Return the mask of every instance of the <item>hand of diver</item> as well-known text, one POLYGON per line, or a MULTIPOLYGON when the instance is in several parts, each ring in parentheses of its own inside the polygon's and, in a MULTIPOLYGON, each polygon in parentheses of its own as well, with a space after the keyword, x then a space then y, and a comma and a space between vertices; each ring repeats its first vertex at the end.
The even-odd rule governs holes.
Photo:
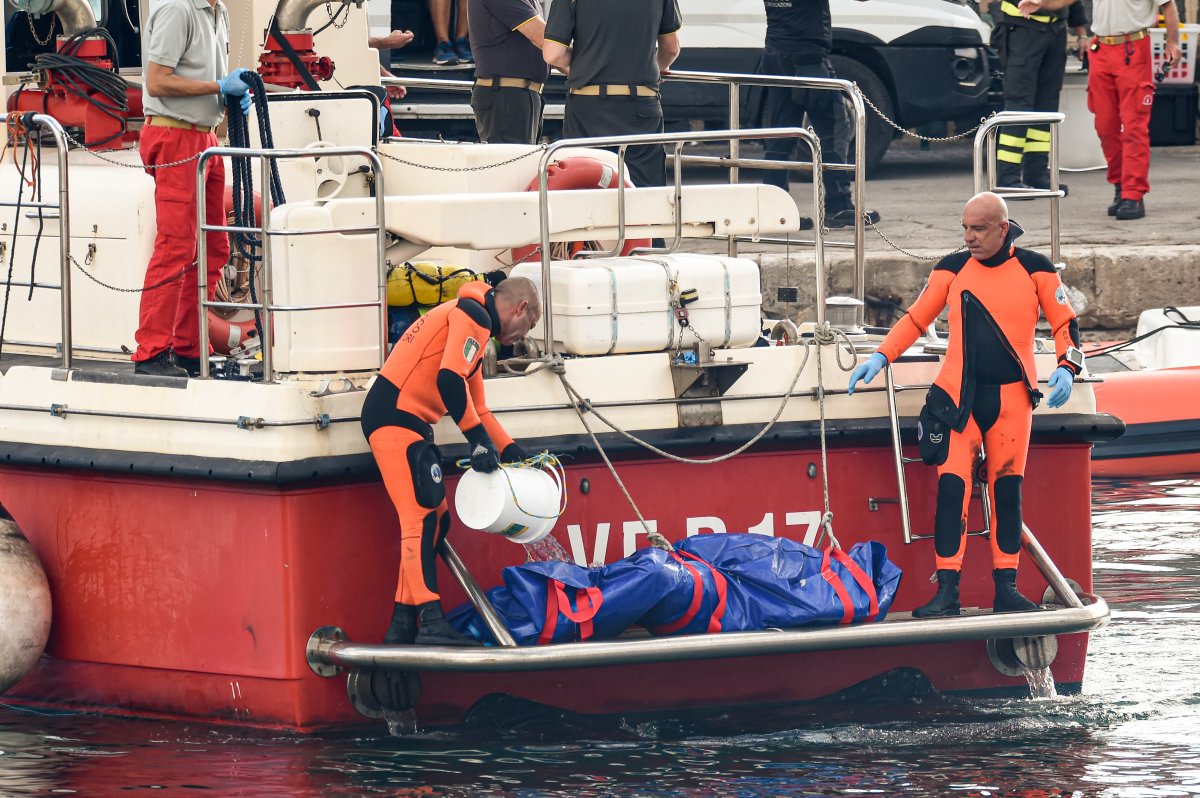
POLYGON ((869 384, 887 364, 887 358, 876 351, 865 361, 857 366, 850 375, 848 394, 852 396, 856 386, 859 381, 869 384))
POLYGON ((1061 407, 1069 400, 1072 392, 1074 376, 1072 370, 1064 366, 1059 366, 1048 379, 1048 386, 1051 390, 1047 402, 1049 408, 1061 407))

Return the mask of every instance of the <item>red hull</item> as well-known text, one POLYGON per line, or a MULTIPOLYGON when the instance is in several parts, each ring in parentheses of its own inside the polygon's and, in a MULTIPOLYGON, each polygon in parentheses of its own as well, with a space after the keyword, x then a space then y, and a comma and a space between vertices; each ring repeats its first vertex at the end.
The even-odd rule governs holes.
MULTIPOLYGON (((397 522, 381 484, 366 483, 294 489, 6 467, 0 500, 29 537, 47 570, 54 599, 54 625, 47 658, 9 695, 48 704, 306 730, 363 722, 346 699, 344 678, 318 678, 305 663, 305 643, 317 626, 340 625, 352 641, 379 642, 389 617, 398 561, 397 522)), ((989 663, 983 642, 535 673, 424 674, 418 717, 427 726, 457 722, 479 698, 497 691, 580 712, 608 712, 801 700, 826 695, 896 667, 917 667, 941 690, 968 691, 1022 686, 1025 681, 1001 675, 989 663)), ((685 468, 660 460, 623 462, 620 472, 645 515, 670 539, 682 538, 688 528, 711 530, 719 519, 727 531, 757 530, 803 540, 822 507, 821 480, 806 476, 819 451, 753 453, 719 465, 685 468)), ((846 548, 859 540, 879 539, 906 574, 893 609, 905 612, 928 599, 932 542, 903 545, 895 503, 870 512, 867 499, 897 496, 889 449, 848 446, 829 453, 835 531, 846 548)), ((1089 446, 1081 444, 1034 445, 1025 490, 1026 519, 1064 574, 1091 592, 1089 446)), ((553 535, 575 558, 615 560, 646 541, 625 536, 635 517, 602 464, 569 467, 570 504, 553 535)), ((498 584, 502 567, 524 561, 525 550, 505 540, 455 526, 450 536, 472 572, 484 587, 498 584)), ((992 584, 987 540, 972 537, 963 580, 963 605, 990 607, 992 584)), ((915 466, 908 470, 914 532, 932 529, 934 478, 932 469, 915 466)), ((1063 637, 1053 670, 1058 683, 1080 683, 1083 675, 1087 636, 1063 637)), ((1027 595, 1040 596, 1047 585, 1030 563, 1021 569, 1020 587, 1027 595)), ((440 577, 447 607, 466 599, 444 570, 440 577)), ((982 526, 975 505, 971 528, 982 526)))
POLYGON ((1105 380, 1095 386, 1097 411, 1121 418, 1126 424, 1126 433, 1115 441, 1097 445, 1093 453, 1093 474, 1108 476, 1166 476, 1200 473, 1200 416, 1197 412, 1195 398, 1200 392, 1200 366, 1121 372, 1103 375, 1105 380))

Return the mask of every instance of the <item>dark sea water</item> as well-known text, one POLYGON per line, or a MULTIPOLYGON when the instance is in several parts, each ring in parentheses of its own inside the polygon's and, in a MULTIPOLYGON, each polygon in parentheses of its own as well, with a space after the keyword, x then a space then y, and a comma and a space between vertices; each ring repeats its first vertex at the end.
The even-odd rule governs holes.
POLYGON ((0 706, 0 796, 656 796, 946 795, 953 796, 1173 796, 1200 794, 1200 479, 1150 482, 1098 482, 1095 488, 1094 529, 1097 591, 1112 605, 1113 623, 1093 636, 1083 694, 1046 700, 978 700, 922 694, 888 703, 831 706, 813 710, 630 722, 620 718, 571 723, 526 723, 511 731, 467 729, 394 738, 385 733, 314 737, 250 732, 203 725, 110 719, 83 715, 46 715, 0 706))

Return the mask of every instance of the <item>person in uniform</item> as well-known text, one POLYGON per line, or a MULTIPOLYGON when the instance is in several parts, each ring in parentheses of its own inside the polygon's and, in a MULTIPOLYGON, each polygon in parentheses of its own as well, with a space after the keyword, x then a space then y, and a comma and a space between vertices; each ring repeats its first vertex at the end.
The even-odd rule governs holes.
POLYGON ((439 449, 434 445, 432 426, 448 413, 467 439, 472 468, 485 473, 495 470, 501 462, 523 461, 526 456, 487 408, 481 369, 488 339, 495 336, 502 345, 510 345, 525 337, 541 316, 536 287, 526 278, 514 277, 502 281, 495 289, 482 282, 469 282, 460 289, 457 299, 441 304, 418 319, 398 340, 365 399, 360 422, 400 521, 401 555, 393 616, 384 642, 438 645, 475 645, 479 643, 458 634, 445 619, 437 588, 436 553, 450 523, 439 449))
POLYGON ((887 363, 893 362, 919 338, 945 307, 949 309, 949 348, 929 394, 918 434, 925 463, 939 465, 934 530, 938 591, 931 601, 913 611, 915 617, 959 615, 959 579, 966 543, 966 518, 975 466, 981 449, 986 453, 987 479, 993 513, 990 536, 995 587, 993 612, 1029 611, 1038 607, 1015 589, 1022 532, 1021 492, 1032 424, 1032 411, 1041 398, 1034 361, 1034 334, 1040 308, 1051 327, 1058 363, 1048 382, 1050 408, 1062 407, 1071 395, 1073 381, 1084 367, 1076 317, 1053 263, 1043 255, 1016 246, 1014 242, 1023 230, 1010 219, 1002 197, 989 191, 973 197, 965 206, 962 223, 967 251, 946 255, 934 268, 921 295, 889 333, 874 354, 853 370, 848 386, 851 396, 859 380, 869 383, 887 363))
MULTIPOLYGON (((837 77, 828 57, 832 47, 831 13, 828 0, 764 0, 767 24, 761 70, 764 75, 821 78, 837 77)), ((768 127, 801 127, 806 112, 820 142, 823 159, 826 163, 847 163, 851 133, 848 115, 841 95, 836 91, 769 87, 764 90, 764 124, 768 127)), ((855 218, 848 171, 825 170, 823 174, 825 193, 825 227, 836 228, 854 226, 855 218)), ((764 158, 777 161, 791 160, 797 148, 797 138, 777 138, 765 140, 764 158)), ((789 172, 785 170, 769 170, 763 182, 789 190, 789 172)), ((812 219, 801 216, 800 229, 811 229, 812 219)), ((878 212, 870 211, 864 215, 873 223, 880 219, 878 212)))
POLYGON ((548 68, 542 56, 545 23, 536 0, 468 0, 469 31, 476 60, 475 79, 471 100, 480 142, 533 144, 540 138, 543 107, 542 88, 548 76, 548 68))
MULTIPOLYGON (((1048 12, 1028 15, 1022 14, 1015 2, 1002 0, 991 42, 999 54, 1004 73, 1004 111, 1058 112, 1067 59, 1067 29, 1071 29, 1077 36, 1077 46, 1081 51, 1088 22, 1082 3, 1074 0, 1066 7, 1067 14, 1048 12)), ((1050 125, 1003 129, 998 136, 997 159, 997 186, 1004 188, 1024 188, 1049 189, 1050 125)), ((1059 183, 1059 188, 1066 192, 1066 186, 1059 183)))
MULTIPOLYGON (((1123 221, 1145 217, 1144 196, 1149 190, 1148 176, 1150 157, 1149 125, 1155 86, 1148 29, 1155 25, 1160 12, 1166 26, 1164 60, 1167 65, 1179 63, 1181 56, 1179 44, 1179 14, 1173 0, 1092 0, 1093 36, 1089 50, 1088 103, 1107 163, 1107 179, 1114 187, 1114 197, 1106 213, 1123 221)), ((1068 4, 1069 0, 1021 0, 1019 8, 1022 13, 1033 15, 1056 11, 1068 4)))
MULTIPOLYGON (((564 137, 572 138, 661 133, 664 128, 659 88, 662 75, 678 57, 680 46, 677 33, 682 23, 678 0, 565 0, 552 4, 547 20, 543 50, 545 61, 567 74, 568 93, 564 120, 564 137)), ((634 186, 661 186, 666 184, 665 151, 661 145, 630 146, 626 151, 627 171, 634 186)))
MULTIPOLYGON (((139 151, 148 173, 154 178, 157 231, 153 252, 147 268, 136 335, 137 348, 132 357, 137 375, 184 376, 199 374, 199 357, 209 355, 199 351, 198 303, 196 294, 197 222, 196 156, 219 143, 214 132, 225 116, 224 96, 240 97, 243 113, 249 113, 250 99, 240 68, 226 74, 229 45, 227 9, 220 0, 159 0, 146 23, 144 57, 145 90, 143 96, 145 125, 140 134, 139 151)), ((206 223, 225 225, 225 172, 222 158, 210 158, 205 166, 206 223)), ((227 234, 217 231, 207 233, 208 298, 212 300, 219 276, 230 254, 227 234)))

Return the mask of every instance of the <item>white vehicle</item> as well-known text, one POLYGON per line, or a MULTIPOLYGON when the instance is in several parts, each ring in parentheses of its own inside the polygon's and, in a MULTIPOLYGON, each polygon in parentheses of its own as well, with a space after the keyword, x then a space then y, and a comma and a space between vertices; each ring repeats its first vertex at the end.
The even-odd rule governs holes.
MULTIPOLYGON (((979 118, 990 110, 991 65, 985 47, 990 31, 974 11, 956 0, 831 0, 834 46, 832 60, 838 77, 855 81, 879 110, 905 128, 942 120, 979 118)), ((679 0, 685 24, 680 32, 683 48, 676 70, 741 73, 757 73, 765 34, 765 11, 761 0, 679 0)), ((406 7, 410 3, 370 0, 372 31, 381 33, 392 27, 412 28, 418 35, 414 44, 392 54, 397 74, 469 78, 470 67, 432 68, 428 52, 432 47, 424 1, 411 2, 412 12, 389 17, 389 9, 406 7)), ((664 87, 664 110, 669 124, 695 120, 725 126, 728 104, 724 88, 675 83, 664 87)), ((466 95, 414 93, 398 115, 407 119, 471 121, 466 95)), ((892 140, 894 129, 872 112, 868 124, 868 163, 879 163, 892 140)), ((562 83, 547 88, 549 117, 561 112, 562 83)), ((743 105, 743 125, 758 122, 754 92, 748 92, 743 105)))

